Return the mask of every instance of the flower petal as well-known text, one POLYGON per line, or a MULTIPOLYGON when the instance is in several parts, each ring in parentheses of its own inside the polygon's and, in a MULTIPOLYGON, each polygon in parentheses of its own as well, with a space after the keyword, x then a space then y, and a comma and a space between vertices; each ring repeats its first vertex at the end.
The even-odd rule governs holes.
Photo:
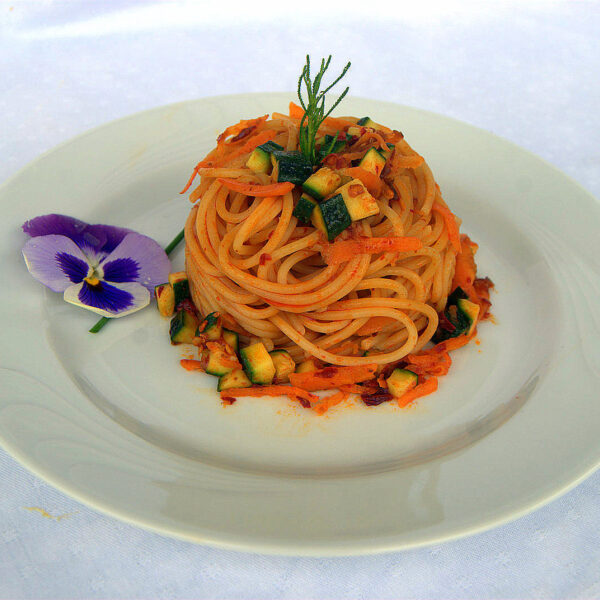
POLYGON ((87 274, 89 266, 85 255, 74 241, 62 235, 44 235, 28 240, 22 251, 28 270, 40 282, 56 292, 62 292, 74 283, 80 282, 87 274))
POLYGON ((134 260, 130 258, 117 258, 103 263, 104 279, 111 282, 119 283, 138 280, 140 271, 140 265, 134 260))
POLYGON ((64 295, 65 301, 90 310, 102 316, 116 318, 135 312, 148 305, 150 301, 150 293, 146 288, 137 283, 127 283, 112 285, 102 281, 94 287, 85 281, 79 284, 71 286, 65 290, 64 295))
POLYGON ((104 279, 117 282, 126 281, 125 277, 133 277, 134 272, 133 265, 137 266, 138 270, 134 280, 151 290, 156 286, 167 281, 171 266, 170 262, 165 252, 155 241, 148 237, 137 233, 129 233, 115 249, 101 264, 104 271, 104 279), (118 277, 112 280, 111 277, 118 277), (121 260, 125 258, 127 262, 121 260))
POLYGON ((52 234, 65 236, 72 240, 85 251, 91 249, 108 254, 118 245, 131 230, 124 228, 106 225, 90 225, 82 221, 66 215, 56 214, 50 214, 33 218, 22 225, 23 231, 32 237, 44 236, 52 234))

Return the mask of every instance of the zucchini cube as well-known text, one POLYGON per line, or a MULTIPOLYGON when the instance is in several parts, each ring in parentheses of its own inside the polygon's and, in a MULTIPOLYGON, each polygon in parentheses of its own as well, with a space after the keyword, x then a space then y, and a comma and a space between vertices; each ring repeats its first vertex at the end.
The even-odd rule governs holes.
POLYGON ((343 198, 339 193, 316 206, 313 212, 311 220, 314 226, 321 231, 326 234, 329 241, 333 241, 340 233, 351 225, 352 220, 343 198))

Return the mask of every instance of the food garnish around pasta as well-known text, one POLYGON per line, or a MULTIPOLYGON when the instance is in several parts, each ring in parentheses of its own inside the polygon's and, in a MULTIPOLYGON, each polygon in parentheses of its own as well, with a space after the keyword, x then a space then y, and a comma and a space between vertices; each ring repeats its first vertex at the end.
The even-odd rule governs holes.
POLYGON ((400 132, 366 117, 332 117, 324 108, 324 92, 318 90, 330 60, 323 62, 313 82, 308 59, 298 86, 302 106, 290 103, 288 114, 274 113, 245 120, 224 129, 214 149, 196 166, 185 189, 193 205, 185 226, 185 272, 171 274, 169 282, 155 288, 158 305, 163 316, 171 316, 171 343, 191 343, 198 347, 198 359, 182 359, 182 367, 215 375, 223 403, 230 404, 241 396, 286 396, 321 414, 356 393, 370 406, 394 400, 401 408, 438 389, 438 378, 447 374, 452 362, 450 354, 475 338, 477 324, 490 316, 490 279, 477 278, 475 255, 478 246, 459 230, 461 221, 449 209, 425 159, 413 150, 400 132), (304 102, 300 88, 302 83, 310 93, 304 102), (314 392, 333 389, 333 394, 321 397, 314 392))

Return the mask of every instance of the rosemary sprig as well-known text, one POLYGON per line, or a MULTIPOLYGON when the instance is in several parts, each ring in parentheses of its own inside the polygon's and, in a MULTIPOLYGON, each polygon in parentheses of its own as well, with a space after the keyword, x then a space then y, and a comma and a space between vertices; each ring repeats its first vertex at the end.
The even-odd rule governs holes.
POLYGON ((321 82, 330 64, 332 58, 330 54, 327 60, 322 59, 320 69, 313 81, 310 74, 310 57, 307 55, 305 64, 298 82, 298 96, 302 107, 305 111, 300 123, 299 136, 299 144, 302 154, 315 165, 319 161, 315 146, 316 136, 320 125, 348 93, 349 87, 345 89, 329 110, 325 113, 325 94, 342 79, 352 64, 347 63, 342 72, 326 89, 320 91, 321 82), (307 96, 306 102, 302 96, 302 83, 305 87, 307 96))

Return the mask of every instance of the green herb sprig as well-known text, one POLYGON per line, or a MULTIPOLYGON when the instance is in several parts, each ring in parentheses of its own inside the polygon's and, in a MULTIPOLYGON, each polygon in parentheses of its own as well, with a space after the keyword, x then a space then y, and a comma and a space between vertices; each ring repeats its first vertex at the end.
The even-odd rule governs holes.
POLYGON ((317 164, 320 159, 316 151, 316 136, 320 125, 348 93, 349 87, 345 89, 327 112, 325 112, 325 94, 342 79, 352 64, 347 63, 342 72, 326 89, 320 91, 321 82, 330 64, 332 58, 331 54, 327 60, 322 59, 320 69, 313 81, 310 74, 310 57, 307 55, 305 64, 298 82, 298 96, 302 107, 305 111, 300 123, 299 134, 299 145, 301 153, 313 164, 317 164), (303 83, 306 90, 307 97, 306 102, 302 95, 302 87, 303 83))

